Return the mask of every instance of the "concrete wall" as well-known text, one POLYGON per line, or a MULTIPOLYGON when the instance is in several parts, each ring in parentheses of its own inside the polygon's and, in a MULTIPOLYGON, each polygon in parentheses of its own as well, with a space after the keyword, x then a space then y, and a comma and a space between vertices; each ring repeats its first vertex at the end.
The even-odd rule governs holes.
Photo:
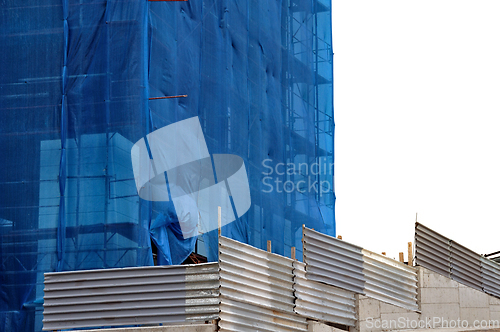
POLYGON ((385 303, 362 295, 356 295, 356 304, 358 315, 358 320, 356 326, 352 331, 361 332, 369 331, 372 332, 394 330, 399 328, 402 326, 397 322, 400 320, 418 320, 421 314, 394 305, 385 303))
MULTIPOLYGON (((469 326, 473 326, 475 320, 481 321, 498 320, 500 324, 500 299, 490 296, 483 292, 469 287, 424 268, 418 267, 418 274, 419 306, 421 310, 421 319, 434 319, 438 322, 438 318, 443 321, 458 320, 467 321, 469 326)), ((443 325, 438 323, 436 325, 443 325)))
POLYGON ((409 329, 426 328, 453 327, 453 324, 463 324, 457 327, 464 327, 473 328, 475 323, 481 322, 491 324, 500 324, 500 299, 490 296, 483 292, 471 288, 422 267, 418 267, 418 301, 420 312, 415 312, 360 295, 357 295, 356 303, 358 315, 358 322, 353 331, 358 332, 364 332, 391 331, 409 329))

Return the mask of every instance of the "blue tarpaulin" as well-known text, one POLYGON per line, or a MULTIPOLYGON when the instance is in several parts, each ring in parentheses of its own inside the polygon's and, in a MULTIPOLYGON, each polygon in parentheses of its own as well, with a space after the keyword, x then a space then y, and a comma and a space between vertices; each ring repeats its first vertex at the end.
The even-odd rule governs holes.
POLYGON ((177 208, 170 202, 157 202, 143 199, 138 196, 131 159, 131 149, 136 142, 158 129, 194 117, 198 118, 210 154, 232 154, 244 160, 252 206, 244 214, 222 227, 222 235, 262 248, 271 240, 273 252, 290 257, 291 247, 297 247, 297 256, 301 259, 301 225, 335 236, 333 169, 333 56, 331 46, 331 6, 328 0, 257 1, 253 0, 190 0, 186 2, 130 0, 0 0, 0 242, 0 331, 42 331, 43 272, 153 265, 152 247, 157 247, 159 264, 180 264, 193 250, 213 261, 217 259, 217 229, 184 240, 177 208), (150 99, 181 95, 186 97, 150 99))

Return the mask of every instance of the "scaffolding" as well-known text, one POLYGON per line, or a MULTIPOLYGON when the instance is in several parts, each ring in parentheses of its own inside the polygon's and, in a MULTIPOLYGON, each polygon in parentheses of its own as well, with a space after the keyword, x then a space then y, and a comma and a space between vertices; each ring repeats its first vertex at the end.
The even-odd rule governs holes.
POLYGON ((235 154, 244 160, 253 204, 246 214, 222 228, 222 235, 264 249, 271 239, 273 252, 289 257, 292 247, 297 247, 297 258, 302 259, 300 240, 302 224, 328 235, 335 236, 333 165, 333 57, 331 45, 331 4, 328 0, 263 2, 255 0, 212 0, 177 2, 125 0, 69 0, 23 1, 5 0, 0 11, 0 40, 4 51, 0 53, 0 110, 2 117, 0 128, 1 173, 0 184, 0 331, 41 331, 43 272, 154 265, 152 241, 181 261, 193 250, 213 262, 218 254, 217 231, 200 235, 196 244, 176 238, 168 226, 165 231, 168 237, 160 239, 152 232, 151 225, 164 210, 166 205, 140 199, 136 191, 130 158, 130 149, 133 144, 155 130, 188 118, 198 116, 210 153, 235 154), (296 171, 277 174, 276 169, 286 170, 293 164, 296 171))

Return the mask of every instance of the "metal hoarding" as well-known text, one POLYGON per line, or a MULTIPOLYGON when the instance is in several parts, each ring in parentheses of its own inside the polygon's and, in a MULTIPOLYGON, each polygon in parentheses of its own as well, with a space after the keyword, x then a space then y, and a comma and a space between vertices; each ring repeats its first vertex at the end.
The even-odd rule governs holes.
POLYGON ((416 222, 415 231, 416 253, 415 255, 417 264, 433 271, 441 274, 469 287, 486 292, 488 294, 500 297, 500 265, 478 254, 454 241, 449 239, 430 229, 416 222))
POLYGON ((417 296, 417 276, 416 269, 410 267, 393 259, 367 250, 363 250, 365 285, 365 294, 370 297, 414 311, 418 311, 417 296))
POLYGON ((452 271, 451 275, 452 279, 470 287, 474 288, 478 290, 482 290, 481 273, 481 256, 457 243, 451 240, 451 263, 452 271))
POLYGON ((305 264, 294 260, 294 286, 296 300, 295 301, 295 312, 300 315, 313 319, 350 326, 355 326, 356 318, 355 297, 353 292, 348 291, 307 279, 305 269, 305 264))
POLYGON ((194 265, 141 267, 52 273, 45 273, 45 285, 43 330, 56 330, 89 327, 184 322, 206 321, 216 319, 219 315, 219 269, 217 263, 194 265))
POLYGON ((306 318, 298 316, 294 313, 286 313, 282 311, 260 306, 246 302, 234 301, 228 298, 223 297, 220 305, 221 313, 220 311, 219 331, 248 332, 253 332, 257 331, 264 332, 299 332, 307 331, 308 327, 306 318))
POLYGON ((321 282, 357 293, 364 294, 364 284, 362 248, 349 243, 304 227, 303 230, 303 243, 304 263, 306 263, 306 277, 310 280, 321 282))
POLYGON ((447 277, 450 277, 451 271, 450 240, 436 232, 416 222, 415 227, 415 254, 416 264, 438 273, 447 277))
POLYGON ((246 244, 223 237, 219 237, 219 251, 221 308, 219 325, 222 331, 307 331, 306 319, 295 314, 293 309, 295 300, 293 289, 293 261, 285 257, 260 250, 246 244))
POLYGON ((500 265, 497 263, 485 257, 481 257, 481 264, 482 286, 483 290, 487 293, 500 298, 500 265))

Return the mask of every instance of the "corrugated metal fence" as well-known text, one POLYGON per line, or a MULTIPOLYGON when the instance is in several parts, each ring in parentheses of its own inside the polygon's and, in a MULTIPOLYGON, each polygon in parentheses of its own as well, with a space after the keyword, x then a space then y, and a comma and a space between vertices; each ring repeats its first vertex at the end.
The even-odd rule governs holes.
POLYGON ((311 280, 322 282, 374 298, 392 304, 412 310, 418 310, 417 297, 417 277, 416 270, 392 259, 374 253, 344 241, 320 233, 304 227, 303 232, 304 260, 306 264, 306 277, 311 280))
POLYGON ((362 248, 349 243, 304 227, 303 230, 303 247, 304 263, 307 263, 306 274, 307 278, 311 280, 321 282, 358 293, 364 294, 365 280, 363 272, 363 259, 362 248))
POLYGON ((415 256, 416 264, 445 276, 450 277, 451 275, 451 265, 450 244, 451 240, 432 230, 416 222, 415 231, 415 256))
POLYGON ((500 266, 499 264, 481 256, 481 272, 483 284, 483 290, 487 293, 500 298, 500 266))
POLYGON ((363 250, 364 269, 365 281, 365 294, 370 297, 414 311, 418 311, 417 296, 417 277, 416 270, 393 259, 367 250, 363 250))
POLYGON ((294 286, 296 300, 295 301, 295 312, 306 317, 323 321, 332 322, 349 326, 354 326, 356 321, 356 313, 354 293, 311 280, 306 278, 305 264, 297 261, 294 261, 294 286))
POLYGON ((304 264, 276 254, 269 253, 224 237, 219 238, 219 263, 192 265, 144 267, 51 273, 45 274, 44 330, 58 330, 63 329, 167 323, 201 322, 219 318, 220 331, 307 331, 307 318, 345 325, 354 326, 356 320, 354 293, 306 279, 304 264))
POLYGON ((219 314, 219 268, 217 263, 196 265, 163 266, 64 272, 45 274, 45 285, 43 330, 52 330, 104 326, 120 326, 127 325, 216 320, 219 314))
MULTIPOLYGON (((88 327, 205 321, 219 318, 220 331, 307 331, 306 318, 351 326, 356 323, 354 293, 364 294, 370 297, 411 310, 418 310, 416 299, 417 287, 416 270, 394 260, 304 227, 303 231, 304 263, 260 250, 248 245, 223 237, 219 238, 219 262, 199 265, 164 266, 65 272, 45 274, 44 331, 88 327)), ((417 223, 415 234, 415 258, 417 264, 492 295, 500 297, 500 265, 417 223)))
POLYGON ((244 332, 263 331, 307 331, 307 324, 306 319, 295 314, 294 309, 295 297, 293 291, 293 261, 280 255, 269 253, 256 248, 228 238, 219 237, 219 254, 221 293, 221 308, 219 324, 221 331, 240 331, 244 332))
POLYGON ((451 278, 463 284, 478 290, 482 290, 481 261, 481 256, 453 241, 450 241, 451 267, 451 278))
POLYGON ((483 257, 476 253, 452 240, 445 237, 427 227, 419 223, 415 224, 415 252, 416 264, 422 266, 470 287, 480 290, 495 296, 500 297, 500 264, 483 257))

